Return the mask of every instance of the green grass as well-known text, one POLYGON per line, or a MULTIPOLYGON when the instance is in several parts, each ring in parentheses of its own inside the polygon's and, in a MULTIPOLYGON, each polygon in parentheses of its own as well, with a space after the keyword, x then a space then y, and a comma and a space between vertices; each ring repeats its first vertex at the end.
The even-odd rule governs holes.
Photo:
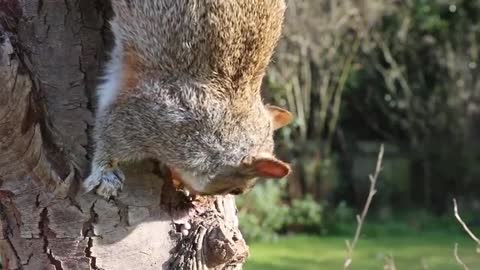
MULTIPOLYGON (((421 270, 425 269, 446 270, 463 270, 456 262, 453 254, 454 242, 460 243, 459 255, 471 270, 480 269, 480 254, 476 253, 474 243, 465 237, 449 234, 419 234, 413 236, 385 237, 361 239, 355 251, 354 258, 351 270, 383 270, 385 256, 391 253, 394 257, 397 270, 421 270), (428 267, 422 267, 422 263, 428 267)), ((250 244, 250 258, 245 266, 245 270, 328 270, 343 269, 346 251, 345 244, 345 238, 337 237, 295 236, 290 236, 273 243, 256 243, 250 244)))

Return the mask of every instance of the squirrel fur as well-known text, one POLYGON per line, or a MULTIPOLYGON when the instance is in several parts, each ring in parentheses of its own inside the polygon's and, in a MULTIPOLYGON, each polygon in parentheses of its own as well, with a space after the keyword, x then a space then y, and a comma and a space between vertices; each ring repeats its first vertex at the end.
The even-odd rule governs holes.
POLYGON ((152 158, 157 159, 169 167, 179 178, 186 189, 201 195, 244 193, 253 186, 257 177, 282 178, 290 173, 289 165, 275 158, 273 152, 273 131, 290 123, 292 116, 287 110, 263 104, 260 93, 260 86, 275 47, 281 34, 285 5, 283 0, 112 0, 115 18, 111 22, 115 43, 111 58, 107 65, 105 80, 99 87, 99 96, 94 133, 95 148, 90 176, 82 183, 86 192, 95 189, 97 193, 105 197, 116 196, 123 186, 124 176, 119 167, 120 162, 152 158))

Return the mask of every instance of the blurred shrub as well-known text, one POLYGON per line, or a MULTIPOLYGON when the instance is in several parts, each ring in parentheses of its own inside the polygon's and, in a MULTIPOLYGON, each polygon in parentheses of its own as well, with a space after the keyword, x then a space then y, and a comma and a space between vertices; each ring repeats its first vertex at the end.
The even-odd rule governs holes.
POLYGON ((245 238, 252 240, 273 240, 278 236, 278 232, 284 227, 288 213, 288 208, 282 201, 284 190, 286 183, 283 179, 282 181, 266 181, 263 185, 258 185, 250 192, 242 196, 238 197, 237 202, 239 213, 240 228, 245 238))
MULTIPOLYGON (((369 237, 377 237, 414 235, 419 233, 440 234, 450 233, 457 235, 464 235, 463 230, 451 213, 440 216, 435 215, 426 210, 418 209, 403 212, 399 211, 386 218, 374 213, 369 213, 368 217, 362 229, 362 236, 369 237)), ((357 226, 357 222, 355 217, 358 211, 349 207, 345 202, 341 202, 335 209, 324 212, 323 225, 325 229, 323 233, 330 235, 352 236, 355 231, 357 226)), ((471 212, 465 212, 463 214, 467 223, 475 228, 474 217, 478 216, 471 212)))
POLYGON ((331 235, 348 235, 355 231, 356 223, 356 218, 355 220, 356 213, 355 209, 349 207, 345 201, 341 201, 337 206, 337 207, 326 212, 324 216, 325 224, 325 233, 331 235))
POLYGON ((288 212, 286 220, 286 225, 289 230, 297 231, 301 232, 320 233, 322 232, 322 221, 323 207, 309 196, 304 199, 297 199, 293 200, 288 212))
POLYGON ((285 201, 283 196, 286 183, 283 179, 282 181, 266 181, 263 185, 258 185, 250 192, 238 198, 237 202, 239 213, 240 228, 245 238, 249 240, 260 241, 271 241, 276 239, 280 233, 295 232, 309 232, 316 233, 321 232, 322 226, 322 206, 309 197, 299 200, 294 200, 290 205, 285 201))
POLYGON ((355 210, 349 207, 345 202, 346 201, 342 201, 336 208, 334 213, 336 221, 340 223, 350 223, 354 221, 355 221, 355 217, 356 215, 355 210))
MULTIPOLYGON (((306 233, 328 235, 340 235, 350 237, 354 232, 357 225, 356 216, 359 211, 348 206, 345 201, 340 202, 335 208, 329 209, 318 203, 309 196, 303 199, 293 200, 289 205, 282 194, 286 183, 285 181, 278 182, 270 181, 256 187, 249 193, 237 199, 239 210, 240 228, 246 239, 250 241, 275 241, 280 235, 290 233, 306 233)), ((464 233, 461 227, 453 217, 451 212, 439 217, 426 210, 419 209, 403 212, 399 211, 390 215, 381 215, 370 212, 362 231, 362 236, 372 237, 399 236, 423 233, 449 233, 463 235, 464 233)), ((475 227, 474 219, 479 215, 466 211, 463 215, 467 223, 475 227)))

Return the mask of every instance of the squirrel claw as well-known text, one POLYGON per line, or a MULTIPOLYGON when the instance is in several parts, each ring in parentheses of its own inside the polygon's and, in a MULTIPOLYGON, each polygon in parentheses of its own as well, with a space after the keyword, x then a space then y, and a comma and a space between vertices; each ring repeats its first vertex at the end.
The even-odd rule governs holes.
POLYGON ((191 202, 195 200, 194 199, 196 195, 191 193, 190 191, 184 188, 179 188, 181 189, 177 189, 177 191, 183 194, 183 195, 187 200, 191 202))
POLYGON ((192 225, 191 227, 190 223, 187 222, 187 223, 182 224, 181 228, 181 232, 183 236, 188 236, 190 229, 191 231, 192 225))
POLYGON ((190 191, 184 188, 177 190, 180 192, 186 197, 189 202, 191 202, 198 201, 200 197, 198 194, 193 193, 190 191))
POLYGON ((107 199, 113 196, 114 197, 118 196, 119 192, 122 191, 125 177, 122 171, 117 168, 112 169, 98 169, 92 172, 92 174, 87 178, 83 184, 84 189, 88 192, 95 189, 97 194, 107 199))
POLYGON ((191 197, 191 194, 189 190, 185 189, 180 189, 180 193, 181 192, 187 197, 191 197))
POLYGON ((182 227, 182 228, 186 230, 190 230, 192 227, 190 223, 187 222, 183 224, 182 227))

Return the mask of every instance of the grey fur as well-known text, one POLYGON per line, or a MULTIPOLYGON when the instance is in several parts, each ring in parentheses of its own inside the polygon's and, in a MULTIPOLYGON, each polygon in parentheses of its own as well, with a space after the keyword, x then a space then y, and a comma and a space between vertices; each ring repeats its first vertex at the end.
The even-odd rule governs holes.
POLYGON ((273 119, 260 97, 259 88, 268 63, 280 35, 285 5, 283 0, 113 0, 113 5, 116 16, 112 23, 117 45, 107 72, 107 82, 100 89, 114 87, 111 97, 101 105, 97 114, 94 134, 95 150, 91 176, 83 184, 87 191, 99 186, 97 193, 107 197, 115 194, 122 184, 124 178, 109 177, 120 173, 115 161, 136 160, 151 157, 177 169, 190 187, 203 194, 234 193, 242 192, 253 185, 256 174, 246 169, 242 162, 247 158, 273 152, 273 119), (123 57, 128 53, 130 57, 126 61, 123 57), (124 83, 115 80, 129 80, 124 83))

